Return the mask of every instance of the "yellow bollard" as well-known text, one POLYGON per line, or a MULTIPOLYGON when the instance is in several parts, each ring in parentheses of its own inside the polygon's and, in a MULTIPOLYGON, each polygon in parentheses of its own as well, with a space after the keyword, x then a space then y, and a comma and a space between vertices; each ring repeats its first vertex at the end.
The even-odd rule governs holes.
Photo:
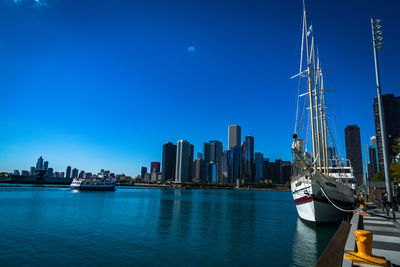
POLYGON ((370 231, 362 230, 355 230, 354 234, 356 238, 356 241, 358 252, 349 252, 345 253, 345 259, 355 261, 353 262, 368 264, 373 265, 386 266, 387 262, 385 258, 381 256, 372 255, 372 243, 373 235, 370 231))

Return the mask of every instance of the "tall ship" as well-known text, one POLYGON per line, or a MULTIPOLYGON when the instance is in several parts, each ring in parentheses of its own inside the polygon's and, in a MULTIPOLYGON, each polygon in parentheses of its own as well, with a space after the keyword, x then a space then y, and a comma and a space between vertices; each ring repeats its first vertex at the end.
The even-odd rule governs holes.
POLYGON ((316 47, 311 24, 308 28, 307 22, 306 9, 304 4, 303 11, 300 69, 299 73, 293 77, 299 78, 295 128, 293 136, 292 151, 293 156, 291 182, 291 191, 299 217, 303 220, 314 223, 324 223, 340 221, 352 212, 355 200, 354 193, 356 182, 353 169, 349 160, 340 159, 330 126, 335 126, 328 123, 326 111, 324 81, 323 71, 316 47), (307 146, 312 146, 309 150, 307 146))
POLYGON ((108 179, 103 177, 104 176, 96 176, 98 177, 82 178, 74 178, 71 183, 70 186, 71 189, 87 190, 96 191, 111 191, 115 190, 115 184, 116 184, 115 180, 108 179))

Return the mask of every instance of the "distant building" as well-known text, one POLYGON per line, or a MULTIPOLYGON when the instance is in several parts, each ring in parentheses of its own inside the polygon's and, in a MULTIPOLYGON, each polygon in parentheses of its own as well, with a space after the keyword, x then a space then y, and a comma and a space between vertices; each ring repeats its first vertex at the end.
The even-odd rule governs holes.
POLYGON ((65 177, 65 173, 64 172, 60 172, 60 177, 64 178, 65 177))
POLYGON ((46 174, 46 176, 51 177, 55 176, 54 175, 53 170, 53 168, 48 168, 46 174))
POLYGON ((204 153, 198 152, 197 153, 197 158, 204 159, 203 154, 204 153))
POLYGON ((196 158, 194 162, 194 170, 193 181, 196 182, 205 182, 204 169, 204 160, 201 158, 196 158))
POLYGON ((66 171, 66 176, 64 177, 68 178, 71 178, 71 166, 67 166, 66 171))
POLYGON ((16 175, 18 175, 19 177, 20 173, 19 170, 14 170, 13 174, 16 175))
POLYGON ((147 172, 147 167, 141 167, 141 178, 146 178, 144 177, 147 172))
POLYGON ((356 178, 359 185, 363 185, 363 174, 361 145, 360 128, 356 125, 348 125, 345 129, 345 135, 346 151, 347 159, 349 159, 353 167, 356 178))
POLYGON ((54 175, 54 177, 59 178, 60 178, 60 173, 59 172, 55 172, 54 175))
POLYGON ((215 165, 216 171, 216 183, 222 183, 222 165, 223 147, 222 142, 215 140, 211 140, 210 142, 209 140, 210 148, 210 162, 214 162, 216 166, 215 165))
POLYGON ((255 183, 257 183, 261 180, 263 179, 263 166, 264 168, 263 159, 263 154, 259 152, 258 152, 256 153, 255 154, 255 183))
MULTIPOLYGON (((382 96, 384 118, 386 130, 387 150, 389 164, 392 160, 392 147, 394 143, 394 139, 400 137, 400 96, 395 97, 393 94, 386 94, 382 96)), ((383 157, 382 140, 378 106, 377 97, 375 97, 373 106, 374 108, 375 128, 376 132, 377 147, 378 153, 378 169, 383 171, 383 157)))
POLYGON ((241 144, 241 127, 237 125, 230 125, 228 128, 228 150, 230 150, 234 147, 240 146, 241 144))
POLYGON ((190 162, 190 156, 191 144, 188 142, 184 140, 180 140, 177 142, 176 163, 176 168, 175 181, 179 183, 189 182, 191 181, 190 162))
POLYGON ((21 174, 23 175, 21 176, 30 176, 30 175, 29 171, 25 170, 22 170, 21 174))
POLYGON ((43 170, 46 170, 47 171, 49 163, 48 161, 44 161, 43 166, 43 170))
POLYGON ((83 179, 85 176, 85 171, 83 170, 82 169, 79 173, 78 177, 79 179, 83 179))
POLYGON ((30 167, 30 175, 34 175, 35 173, 35 167, 30 167))
POLYGON ((244 150, 244 160, 245 168, 244 173, 245 177, 244 178, 246 183, 251 184, 253 184, 255 179, 255 175, 254 156, 254 137, 252 136, 247 136, 245 137, 244 150))
POLYGON ((264 158, 263 161, 263 177, 264 181, 266 179, 270 180, 271 179, 269 175, 270 171, 270 169, 269 171, 270 165, 269 158, 264 158))
POLYGON ((160 162, 151 162, 150 173, 159 173, 160 171, 160 162))
MULTIPOLYGON (((86 172, 88 173, 85 173, 84 177, 87 178, 88 178, 92 177, 92 173, 90 172, 86 172)), ((61 178, 61 175, 60 176, 61 178)))
POLYGON ((79 170, 77 168, 73 168, 72 171, 71 177, 72 176, 71 178, 77 178, 78 176, 79 170))
POLYGON ((170 142, 168 142, 163 145, 162 164, 162 180, 167 180, 174 179, 175 177, 176 157, 176 145, 170 142))
POLYGON ((368 172, 368 179, 371 180, 378 171, 378 155, 377 146, 375 145, 370 145, 368 148, 369 155, 368 172))
POLYGON ((43 158, 40 156, 37 161, 36 168, 36 170, 42 170, 43 168, 43 158))
POLYGON ((150 173, 147 172, 145 173, 144 174, 143 180, 144 179, 146 183, 149 183, 151 181, 151 177, 150 173))

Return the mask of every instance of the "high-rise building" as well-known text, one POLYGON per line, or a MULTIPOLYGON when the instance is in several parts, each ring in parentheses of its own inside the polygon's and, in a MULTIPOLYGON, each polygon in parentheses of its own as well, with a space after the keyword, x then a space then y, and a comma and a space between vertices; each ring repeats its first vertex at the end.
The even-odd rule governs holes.
POLYGON ((194 162, 194 172, 193 181, 198 182, 205 182, 204 171, 204 160, 200 158, 196 158, 194 162))
POLYGON ((231 148, 228 153, 229 153, 228 157, 230 158, 228 160, 229 164, 229 182, 235 184, 239 181, 240 183, 241 177, 241 167, 242 151, 240 146, 235 146, 231 148))
POLYGON ((175 177, 176 157, 176 145, 170 142, 168 142, 163 145, 162 166, 162 179, 165 180, 174 179, 175 177))
POLYGON ((207 164, 208 163, 211 161, 211 144, 207 142, 204 142, 203 145, 203 150, 204 160, 207 164))
POLYGON ((147 167, 141 167, 141 178, 145 178, 145 174, 147 173, 147 167))
MULTIPOLYGON (((386 132, 386 145, 388 160, 389 164, 392 160, 392 147, 394 144, 394 139, 400 137, 400 97, 396 97, 392 94, 386 94, 382 96, 382 102, 386 132)), ((377 100, 375 96, 373 105, 374 109, 375 126, 376 134, 377 146, 378 152, 379 170, 384 170, 383 165, 383 155, 381 130, 379 116, 379 112, 377 100)))
POLYGON ((254 183, 255 174, 254 163, 254 137, 252 136, 247 136, 245 137, 244 150, 244 160, 245 168, 244 172, 245 178, 245 182, 250 184, 254 183))
POLYGON ((203 145, 204 164, 205 167, 204 168, 205 182, 211 182, 211 171, 210 167, 211 157, 211 144, 207 142, 204 142, 203 145))
POLYGON ((71 176, 71 166, 67 166, 66 171, 66 178, 70 178, 71 176))
POLYGON ((78 176, 79 170, 77 168, 73 168, 72 171, 72 177, 70 178, 77 178, 78 176))
POLYGON ((47 171, 49 163, 48 161, 44 161, 43 166, 43 170, 46 170, 47 171))
POLYGON ((222 165, 223 147, 222 142, 215 140, 210 140, 209 143, 211 148, 210 151, 210 162, 211 162, 215 163, 216 173, 216 182, 218 183, 222 183, 222 165))
POLYGON ((204 159, 203 154, 204 153, 198 152, 197 153, 197 158, 199 158, 204 159))
POLYGON ((83 170, 82 169, 79 173, 78 178, 81 179, 85 178, 85 171, 83 170))
POLYGON ((368 172, 368 179, 371 180, 378 171, 378 157, 377 146, 375 145, 370 145, 368 148, 369 155, 368 172))
POLYGON ((35 167, 30 167, 30 175, 34 175, 35 173, 35 167))
POLYGON ((43 168, 43 160, 42 156, 40 156, 37 161, 36 168, 36 170, 42 170, 43 168))
POLYGON ((24 176, 30 176, 30 175, 29 171, 25 170, 22 170, 21 175, 24 176))
POLYGON ((193 165, 194 151, 194 146, 195 145, 191 144, 189 146, 189 175, 188 173, 189 177, 189 182, 191 182, 192 181, 194 168, 193 166, 194 164, 193 165))
POLYGON ((255 155, 255 183, 259 183, 257 182, 263 179, 263 170, 264 166, 263 161, 263 154, 259 152, 256 152, 255 155))
POLYGON ((14 170, 13 175, 19 176, 20 174, 19 170, 14 170))
POLYGON ((190 156, 191 144, 188 142, 184 140, 180 140, 177 142, 176 161, 176 168, 175 181, 179 183, 190 182, 191 180, 190 165, 190 156))
POLYGON ((60 172, 60 177, 63 178, 65 177, 65 173, 64 172, 60 172))
POLYGON ((159 173, 160 171, 160 162, 151 162, 150 173, 159 173))
POLYGON ((241 127, 237 125, 230 125, 228 128, 228 148, 230 151, 233 147, 242 145, 241 144, 241 127))
POLYGON ((355 175, 357 180, 357 182, 360 186, 363 182, 363 170, 361 146, 360 128, 356 125, 348 125, 345 129, 345 137, 346 151, 347 159, 349 159, 354 170, 355 175))

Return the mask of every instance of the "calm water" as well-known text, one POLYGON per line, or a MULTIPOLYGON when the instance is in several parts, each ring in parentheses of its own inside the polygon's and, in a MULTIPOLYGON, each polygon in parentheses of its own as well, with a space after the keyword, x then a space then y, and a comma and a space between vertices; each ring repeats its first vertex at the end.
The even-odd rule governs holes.
POLYGON ((312 266, 336 230, 336 226, 311 228, 298 219, 290 192, 260 191, 209 190, 173 190, 130 188, 119 188, 114 192, 76 192, 63 187, 7 186, 2 185, 0 189, 0 266, 88 266, 147 265, 170 266, 240 265, 253 266, 312 266))

